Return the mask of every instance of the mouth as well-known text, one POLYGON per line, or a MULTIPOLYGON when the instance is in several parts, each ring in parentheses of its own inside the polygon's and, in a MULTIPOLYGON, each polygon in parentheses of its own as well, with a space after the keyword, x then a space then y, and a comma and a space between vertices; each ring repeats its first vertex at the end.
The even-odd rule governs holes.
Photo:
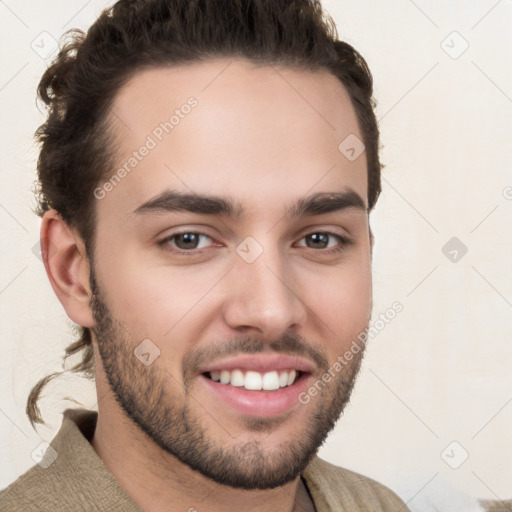
POLYGON ((314 364, 304 359, 295 357, 271 354, 260 354, 241 356, 222 361, 200 370, 198 379, 207 395, 207 403, 219 405, 220 410, 226 411, 226 407, 236 413, 253 417, 273 417, 290 413, 296 408, 300 406, 299 397, 300 393, 304 391, 313 379, 314 364))
POLYGON ((292 369, 276 371, 276 370, 263 373, 255 371, 244 371, 240 369, 231 370, 216 370, 202 374, 209 379, 220 384, 243 388, 253 391, 273 391, 293 385, 305 373, 299 370, 292 369))

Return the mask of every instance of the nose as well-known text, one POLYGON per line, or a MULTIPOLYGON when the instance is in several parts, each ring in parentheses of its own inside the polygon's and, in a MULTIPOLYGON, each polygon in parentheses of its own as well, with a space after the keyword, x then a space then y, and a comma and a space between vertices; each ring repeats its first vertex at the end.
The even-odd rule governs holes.
POLYGON ((250 263, 238 255, 235 256, 234 268, 228 275, 230 281, 225 283, 226 291, 223 312, 225 322, 230 328, 249 335, 252 331, 270 341, 278 338, 290 329, 296 329, 304 323, 306 316, 306 307, 300 294, 299 284, 289 263, 284 255, 277 249, 265 249, 257 259, 250 263))

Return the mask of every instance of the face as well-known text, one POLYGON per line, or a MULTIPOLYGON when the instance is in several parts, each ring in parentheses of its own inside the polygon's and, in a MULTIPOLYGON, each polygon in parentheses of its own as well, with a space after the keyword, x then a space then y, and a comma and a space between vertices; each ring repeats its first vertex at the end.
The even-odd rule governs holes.
POLYGON ((367 208, 367 175, 365 154, 348 160, 337 147, 349 136, 362 138, 347 92, 331 74, 254 65, 246 61, 221 59, 184 66, 147 70, 134 76, 118 93, 112 106, 111 128, 118 142, 116 176, 96 189, 97 234, 91 282, 98 381, 104 376, 122 410, 154 443, 186 465, 221 484, 247 489, 279 487, 297 477, 323 442, 348 401, 363 351, 327 380, 325 374, 367 326, 371 311, 371 250, 367 208), (308 401, 303 398, 314 384, 320 391, 308 401))

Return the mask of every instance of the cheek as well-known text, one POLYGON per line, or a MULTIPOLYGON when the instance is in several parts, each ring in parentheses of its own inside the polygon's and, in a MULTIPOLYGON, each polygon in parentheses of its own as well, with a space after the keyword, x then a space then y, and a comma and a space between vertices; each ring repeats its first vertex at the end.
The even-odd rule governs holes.
POLYGON ((210 312, 204 309, 209 305, 208 295, 215 283, 219 279, 217 269, 184 266, 180 267, 145 265, 143 260, 129 262, 130 258, 126 258, 125 261, 120 261, 114 266, 105 283, 109 290, 108 299, 117 319, 124 322, 127 329, 134 335, 153 338, 161 341, 163 345, 190 325, 190 321, 199 311, 204 316, 209 316, 210 312))
POLYGON ((345 350, 367 326, 371 315, 372 297, 371 265, 368 259, 358 256, 357 261, 344 267, 340 266, 339 271, 331 272, 327 279, 322 279, 322 289, 319 289, 317 281, 316 288, 309 288, 316 291, 310 293, 311 308, 324 324, 325 333, 333 342, 329 344, 337 353, 345 350))

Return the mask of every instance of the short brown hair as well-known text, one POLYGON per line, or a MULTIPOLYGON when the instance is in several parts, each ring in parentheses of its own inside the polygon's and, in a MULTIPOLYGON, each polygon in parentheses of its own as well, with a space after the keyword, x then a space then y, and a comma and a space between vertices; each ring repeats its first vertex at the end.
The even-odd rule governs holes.
MULTIPOLYGON (((349 44, 339 40, 333 19, 323 10, 319 0, 120 0, 102 13, 86 34, 78 30, 69 31, 59 53, 40 81, 37 93, 48 109, 48 118, 35 133, 41 146, 38 162, 37 214, 42 217, 48 209, 55 209, 66 223, 77 230, 84 242, 89 260, 93 261, 95 241, 95 207, 93 191, 100 181, 106 181, 114 170, 114 145, 107 123, 110 105, 121 86, 138 71, 147 68, 199 61, 219 57, 242 57, 263 65, 279 64, 306 70, 328 70, 340 80, 347 90, 355 110, 365 146, 368 169, 368 202, 370 211, 374 206, 381 191, 378 124, 374 113, 373 82, 371 73, 363 57, 349 44)), ((65 358, 83 350, 81 362, 71 369, 92 378, 94 373, 91 330, 78 326, 78 340, 66 348, 65 358)), ((27 414, 32 424, 43 422, 37 403, 41 390, 57 373, 44 377, 32 390, 27 401, 27 414)))

